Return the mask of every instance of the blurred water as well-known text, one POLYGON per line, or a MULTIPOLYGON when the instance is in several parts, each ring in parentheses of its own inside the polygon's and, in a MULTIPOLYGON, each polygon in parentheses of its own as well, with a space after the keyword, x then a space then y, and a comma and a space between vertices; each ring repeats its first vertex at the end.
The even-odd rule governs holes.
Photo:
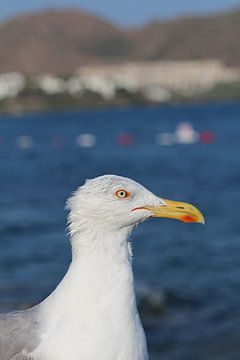
POLYGON ((70 249, 65 230, 66 216, 64 209, 65 200, 84 180, 101 174, 112 173, 130 177, 140 182, 156 193, 166 198, 192 202, 205 212, 206 227, 193 224, 186 224, 171 220, 151 220, 139 226, 133 234, 135 277, 140 300, 144 293, 141 309, 152 359, 171 360, 237 360, 240 356, 240 230, 239 215, 240 193, 240 103, 225 104, 126 109, 102 111, 75 112, 28 115, 20 117, 0 116, 0 310, 4 311, 26 306, 40 301, 51 292, 66 271, 70 258, 70 249), (198 131, 208 129, 215 133, 216 141, 211 144, 174 145, 167 147, 156 145, 154 141, 157 133, 174 131, 179 121, 190 121, 198 131), (76 145, 76 137, 82 133, 91 133, 97 137, 96 147, 82 149, 76 145), (32 136, 34 144, 30 149, 19 149, 16 145, 16 138, 22 135, 32 136), (131 133, 134 140, 133 145, 126 147, 118 146, 116 139, 120 133, 131 133), (157 294, 165 299, 163 308, 149 306, 152 294, 157 294))

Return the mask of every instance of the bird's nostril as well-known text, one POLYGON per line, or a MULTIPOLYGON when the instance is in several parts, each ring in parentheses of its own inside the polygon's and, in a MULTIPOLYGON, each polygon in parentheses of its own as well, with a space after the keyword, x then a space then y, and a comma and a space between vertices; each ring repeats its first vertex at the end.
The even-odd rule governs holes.
POLYGON ((180 209, 184 209, 184 207, 182 206, 177 206, 176 208, 180 209))

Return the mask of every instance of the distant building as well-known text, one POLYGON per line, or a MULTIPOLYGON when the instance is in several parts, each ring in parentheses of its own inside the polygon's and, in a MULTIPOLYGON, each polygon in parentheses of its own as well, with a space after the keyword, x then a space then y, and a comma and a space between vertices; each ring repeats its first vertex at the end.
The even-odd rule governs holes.
POLYGON ((83 89, 86 90, 100 94, 105 100, 112 99, 115 95, 115 90, 116 86, 112 80, 102 76, 99 74, 91 73, 93 74, 80 74, 81 82, 82 80, 83 89))
POLYGON ((49 74, 47 75, 40 75, 36 77, 36 84, 39 89, 40 89, 45 93, 49 95, 52 95, 66 92, 66 87, 65 82, 62 78, 54 76, 54 75, 49 74))
POLYGON ((82 95, 84 90, 83 82, 81 78, 82 77, 76 76, 71 76, 66 82, 66 89, 72 96, 76 96, 77 97, 82 95))
MULTIPOLYGON (((131 92, 140 91, 144 91, 154 97, 154 88, 156 92, 156 97, 165 89, 178 92, 201 92, 211 88, 218 83, 223 82, 231 82, 240 79, 240 70, 233 68, 228 68, 219 60, 191 60, 187 61, 172 61, 140 62, 135 62, 113 65, 85 66, 79 68, 76 72, 78 76, 83 77, 87 82, 87 79, 96 78, 100 81, 113 84, 117 88, 123 88, 131 92), (145 89, 150 89, 149 92, 145 89)), ((166 93, 161 93, 167 96, 166 93)))
POLYGON ((176 95, 184 95, 189 97, 203 93, 213 88, 218 84, 223 83, 229 83, 240 81, 240 70, 236 68, 231 68, 227 67, 219 60, 191 60, 187 61, 166 61, 144 62, 135 62, 110 65, 86 66, 80 67, 73 75, 64 78, 50 74, 44 74, 26 78, 23 74, 16 72, 0 74, 0 101, 9 98, 15 97, 26 87, 28 93, 39 89, 48 96, 62 94, 69 94, 73 97, 80 97, 86 92, 91 92, 99 94, 104 100, 110 100, 114 98, 119 90, 124 90, 129 93, 141 93, 146 100, 157 102, 168 102, 176 95))
POLYGON ((7 98, 13 98, 15 97, 24 89, 26 81, 24 76, 21 74, 17 72, 12 72, 10 73, 0 74, 0 100, 3 100, 7 98))

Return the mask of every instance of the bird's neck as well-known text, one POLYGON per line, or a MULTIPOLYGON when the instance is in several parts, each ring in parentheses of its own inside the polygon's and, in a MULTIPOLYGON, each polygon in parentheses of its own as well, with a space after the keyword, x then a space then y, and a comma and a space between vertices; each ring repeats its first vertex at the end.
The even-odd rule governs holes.
POLYGON ((135 299, 131 257, 129 249, 128 238, 130 229, 124 228, 117 231, 111 231, 103 229, 91 228, 91 230, 77 232, 72 235, 71 244, 72 242, 72 262, 64 278, 57 288, 52 294, 49 299, 54 306, 71 306, 75 307, 80 305, 84 307, 87 303, 90 306, 96 304, 96 301, 109 302, 114 301, 116 307, 116 301, 122 306, 126 303, 128 308, 131 303, 135 307, 135 299))
POLYGON ((95 359, 100 357, 106 359, 121 359, 144 360, 148 359, 146 342, 144 333, 137 310, 133 281, 131 258, 128 247, 127 239, 129 231, 124 229, 117 232, 99 231, 93 228, 87 233, 82 232, 76 233, 72 239, 73 251, 73 260, 66 275, 55 291, 49 296, 41 307, 42 313, 43 335, 45 342, 39 351, 43 353, 42 359, 45 359, 46 350, 51 354, 51 359, 67 359, 71 353, 71 359, 95 359), (52 356, 55 351, 57 356, 52 356))
POLYGON ((114 263, 120 263, 125 262, 129 260, 128 239, 132 229, 125 227, 117 230, 94 226, 89 225, 88 230, 84 231, 80 231, 73 234, 71 238, 72 250, 72 263, 83 264, 84 262, 88 262, 90 266, 91 258, 95 263, 97 259, 113 260, 114 263))

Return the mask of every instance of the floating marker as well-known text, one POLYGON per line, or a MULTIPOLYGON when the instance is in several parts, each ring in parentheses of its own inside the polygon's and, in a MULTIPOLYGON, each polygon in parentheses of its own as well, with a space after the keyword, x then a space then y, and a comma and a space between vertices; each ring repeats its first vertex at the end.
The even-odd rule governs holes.
POLYGON ((199 138, 199 134, 196 132, 191 124, 187 122, 183 122, 178 125, 178 126, 175 133, 177 142, 181 144, 192 144, 197 142, 199 138))
POLYGON ((176 141, 176 139, 175 134, 166 132, 167 133, 162 133, 157 135, 155 140, 158 145, 165 146, 169 146, 173 145, 176 141))
POLYGON ((32 137, 31 137, 27 135, 20 135, 22 136, 18 136, 16 140, 16 145, 21 149, 28 149, 32 147, 33 147, 33 141, 32 137))
POLYGON ((200 142, 205 143, 207 144, 212 143, 215 141, 215 136, 213 132, 206 130, 200 133, 200 142))
POLYGON ((119 145, 124 146, 129 146, 133 144, 133 138, 131 134, 129 133, 124 133, 119 135, 117 140, 119 144, 119 145))
POLYGON ((78 146, 87 148, 94 147, 96 143, 96 139, 95 135, 85 133, 87 134, 81 134, 77 137, 76 142, 78 146))

